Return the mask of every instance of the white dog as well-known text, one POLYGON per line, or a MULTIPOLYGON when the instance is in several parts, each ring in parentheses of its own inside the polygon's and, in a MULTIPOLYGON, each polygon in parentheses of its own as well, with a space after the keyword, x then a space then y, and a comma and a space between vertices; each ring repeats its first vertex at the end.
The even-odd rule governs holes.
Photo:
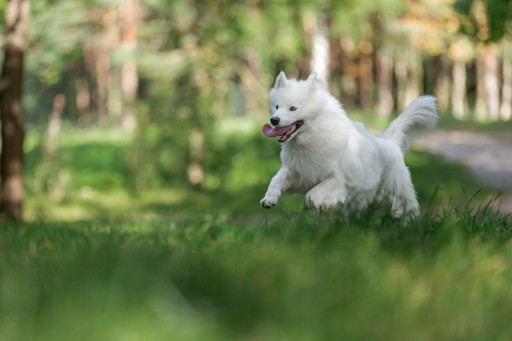
POLYGON ((350 120, 341 105, 323 86, 314 73, 305 81, 288 80, 282 71, 278 76, 269 96, 272 126, 268 124, 263 125, 263 133, 268 137, 276 137, 282 146, 281 157, 282 166, 272 179, 265 195, 260 203, 263 208, 270 208, 276 205, 281 195, 288 193, 305 193, 305 207, 324 208, 333 208, 342 207, 353 213, 360 213, 372 203, 383 203, 391 206, 391 212, 394 217, 408 216, 415 217, 419 214, 419 206, 409 172, 403 160, 404 155, 410 148, 414 140, 427 130, 434 127, 438 118, 436 111, 436 98, 431 96, 422 96, 412 102, 391 124, 379 137, 371 135, 362 123, 350 120))

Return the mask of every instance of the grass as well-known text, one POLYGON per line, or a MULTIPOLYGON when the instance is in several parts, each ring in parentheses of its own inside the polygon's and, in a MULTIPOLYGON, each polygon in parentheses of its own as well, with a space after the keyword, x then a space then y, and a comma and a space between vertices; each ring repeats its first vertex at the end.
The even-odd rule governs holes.
POLYGON ((287 197, 272 211, 261 210, 257 205, 271 176, 278 166, 277 160, 267 160, 245 180, 243 169, 248 165, 241 151, 233 151, 240 160, 230 169, 232 181, 226 188, 200 191, 178 187, 139 192, 130 188, 130 171, 123 162, 130 140, 110 133, 92 132, 93 137, 63 134, 58 157, 49 164, 41 162, 36 143, 27 143, 28 180, 27 223, 2 223, 0 238, 0 340, 293 340, 370 339, 409 340, 437 339, 492 340, 508 339, 512 332, 509 321, 512 311, 512 218, 494 213, 488 192, 479 190, 464 167, 445 163, 439 158, 420 151, 409 154, 407 159, 423 210, 422 216, 412 224, 404 224, 381 212, 369 212, 362 217, 348 219, 340 212, 303 212, 301 197, 287 197), (70 173, 68 183, 58 183, 58 171, 70 173), (254 182, 253 174, 260 174, 262 182, 254 182))
POLYGON ((270 221, 263 215, 255 218, 220 218, 206 215, 148 223, 29 223, 4 227, 0 232, 0 241, 3 251, 0 257, 0 340, 154 340, 169 339, 186 340, 245 339, 268 340, 373 339, 501 339, 512 332, 509 317, 512 311, 512 249, 510 220, 484 209, 476 213, 466 210, 424 217, 414 225, 406 227, 386 216, 370 215, 348 221, 335 213, 294 212, 270 221))

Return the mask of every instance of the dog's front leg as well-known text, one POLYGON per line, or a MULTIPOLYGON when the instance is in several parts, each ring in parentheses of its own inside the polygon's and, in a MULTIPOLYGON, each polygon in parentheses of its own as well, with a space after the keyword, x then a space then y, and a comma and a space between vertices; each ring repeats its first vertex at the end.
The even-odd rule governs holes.
POLYGON ((340 179, 331 177, 318 184, 312 188, 306 193, 305 198, 305 206, 312 208, 322 208, 324 209, 335 208, 346 203, 347 197, 347 193, 344 182, 340 179))
POLYGON ((285 192, 291 188, 293 184, 293 179, 292 172, 288 169, 282 166, 272 179, 270 183, 266 193, 264 197, 260 202, 261 207, 269 209, 277 204, 280 196, 285 192))

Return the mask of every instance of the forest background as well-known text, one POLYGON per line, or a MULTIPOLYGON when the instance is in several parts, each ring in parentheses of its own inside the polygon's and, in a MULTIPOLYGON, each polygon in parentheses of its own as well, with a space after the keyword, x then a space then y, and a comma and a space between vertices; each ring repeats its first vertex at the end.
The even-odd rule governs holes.
MULTIPOLYGON (((164 187, 188 187, 207 191, 235 190, 261 182, 259 159, 272 157, 274 149, 255 135, 267 116, 267 95, 276 74, 283 69, 289 76, 302 78, 315 71, 349 111, 372 113, 370 120, 391 117, 421 93, 437 95, 441 114, 464 120, 509 121, 512 115, 512 57, 510 0, 453 0, 329 1, 221 1, 109 0, 59 1, 39 0, 31 3, 27 21, 22 105, 28 139, 25 143, 28 163, 35 165, 25 182, 28 193, 46 194, 60 203, 66 196, 87 195, 95 186, 81 186, 82 193, 70 190, 70 178, 78 177, 59 163, 58 139, 63 127, 84 131, 100 128, 116 128, 120 135, 131 136, 127 152, 121 156, 129 190, 133 192, 164 187)), ((28 0, 0 2, 0 9, 7 14, 7 5, 28 0)), ((120 181, 113 171, 103 184, 120 181)), ((48 210, 44 206, 31 209, 32 216, 48 210)))

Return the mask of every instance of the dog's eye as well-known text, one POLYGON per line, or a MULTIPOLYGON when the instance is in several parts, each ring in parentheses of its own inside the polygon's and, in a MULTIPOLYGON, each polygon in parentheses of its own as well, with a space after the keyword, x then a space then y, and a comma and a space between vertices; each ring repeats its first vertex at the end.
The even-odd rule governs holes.
POLYGON ((295 111, 298 109, 296 107, 292 106, 292 108, 291 106, 289 110, 291 111, 295 111))
POLYGON ((279 109, 279 106, 277 105, 275 106, 276 110, 279 109))

